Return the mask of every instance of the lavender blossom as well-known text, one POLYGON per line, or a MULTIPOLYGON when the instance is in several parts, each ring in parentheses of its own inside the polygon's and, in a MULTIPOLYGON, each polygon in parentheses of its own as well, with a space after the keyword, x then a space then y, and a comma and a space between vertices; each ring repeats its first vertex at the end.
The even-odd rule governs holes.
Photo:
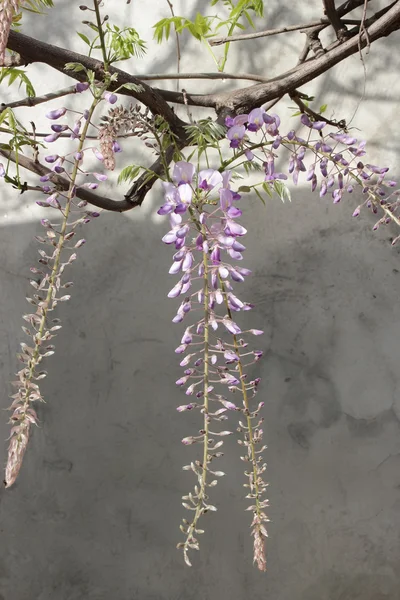
MULTIPOLYGON (((76 203, 77 186, 85 185, 84 180, 89 173, 85 173, 82 165, 87 133, 90 123, 90 119, 100 99, 95 97, 92 102, 84 127, 71 153, 65 157, 57 154, 46 155, 45 159, 56 173, 64 172, 67 164, 72 165, 68 174, 69 187, 66 192, 49 185, 43 186, 43 192, 48 194, 46 201, 36 202, 42 207, 57 210, 58 222, 45 218, 41 222, 46 234, 35 238, 44 247, 39 250, 39 267, 32 267, 31 271, 36 277, 30 282, 35 292, 26 299, 36 312, 24 315, 25 324, 22 329, 31 339, 30 344, 21 343, 21 351, 17 356, 23 366, 17 374, 16 391, 12 396, 10 424, 12 424, 5 475, 5 486, 10 487, 18 476, 31 432, 32 425, 37 425, 37 415, 32 404, 43 400, 38 382, 46 376, 46 371, 41 370, 43 361, 54 354, 55 346, 50 342, 61 328, 60 319, 50 317, 58 303, 68 301, 71 295, 62 293, 63 289, 72 287, 72 282, 62 283, 61 278, 64 271, 77 257, 75 250, 86 244, 84 237, 73 243, 77 228, 90 221, 89 217, 99 214, 85 210, 86 203, 76 203)), ((66 108, 60 108, 45 115, 51 120, 58 119, 66 113, 66 108)), ((60 134, 60 129, 53 127, 53 133, 43 138, 48 142, 55 142, 60 134)), ((99 173, 91 173, 99 182, 108 179, 106 175, 99 173)), ((51 182, 51 175, 40 176, 40 182, 51 182)))
MULTIPOLYGON (((208 477, 220 472, 211 471, 210 465, 217 455, 214 451, 223 444, 222 439, 216 442, 211 438, 229 435, 230 431, 210 432, 211 422, 220 422, 226 419, 226 411, 243 412, 247 421, 246 445, 253 447, 258 434, 258 426, 254 426, 255 411, 250 408, 250 400, 255 395, 259 380, 247 381, 244 366, 261 359, 262 352, 252 354, 243 350, 247 344, 239 342, 238 335, 243 335, 241 326, 232 318, 231 311, 238 312, 252 307, 232 293, 232 287, 228 280, 241 281, 251 273, 248 269, 228 264, 232 260, 241 260, 245 246, 238 240, 246 234, 246 230, 238 221, 243 212, 233 203, 241 196, 230 188, 230 173, 207 169, 196 174, 194 165, 185 161, 178 161, 172 171, 172 182, 163 183, 165 201, 157 213, 169 216, 170 229, 162 238, 164 243, 175 246, 176 251, 169 272, 181 277, 167 295, 171 298, 185 296, 172 322, 192 321, 184 331, 177 353, 184 354, 190 349, 180 363, 185 373, 175 384, 186 389, 186 395, 195 395, 200 402, 178 406, 178 411, 199 409, 203 416, 203 425, 199 436, 188 436, 182 440, 185 445, 203 444, 203 460, 184 468, 195 472, 197 484, 193 493, 183 497, 185 507, 194 511, 192 521, 184 521, 181 528, 187 539, 177 546, 183 549, 185 562, 190 566, 189 549, 198 549, 198 520, 205 512, 217 510, 208 501, 207 486, 216 485, 208 477), (226 388, 230 391, 240 390, 243 401, 242 408, 226 398, 226 388), (191 210, 180 211, 181 203, 191 210), (195 309, 201 315, 193 319, 195 309), (219 197, 219 204, 214 200, 219 197)), ((252 461, 253 474, 257 479, 257 506, 253 512, 262 523, 264 519, 260 506, 260 495, 264 490, 260 482, 258 462, 252 461)), ((248 333, 259 334, 261 330, 251 329, 248 333)), ((245 126, 233 123, 232 128, 245 126)), ((251 117, 255 123, 258 112, 251 117)))

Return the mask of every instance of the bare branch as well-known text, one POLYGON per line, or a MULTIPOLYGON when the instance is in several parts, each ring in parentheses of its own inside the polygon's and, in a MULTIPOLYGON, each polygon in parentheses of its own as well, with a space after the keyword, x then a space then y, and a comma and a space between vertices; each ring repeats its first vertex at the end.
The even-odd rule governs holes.
POLYGON ((138 75, 141 81, 155 80, 196 79, 206 79, 210 80, 219 79, 248 80, 260 82, 269 82, 268 78, 259 75, 248 73, 242 73, 232 74, 224 72, 211 72, 209 73, 177 73, 155 74, 138 75))
POLYGON ((339 15, 336 9, 335 4, 335 0, 322 0, 324 8, 324 12, 335 31, 337 39, 341 42, 345 41, 347 29, 342 23, 339 15))
MULTIPOLYGON (((176 92, 169 90, 160 90, 149 86, 138 78, 113 67, 110 71, 118 73, 118 84, 130 82, 143 86, 143 92, 138 93, 130 90, 120 90, 124 94, 135 97, 149 107, 153 113, 162 115, 169 123, 173 131, 180 137, 184 137, 184 124, 175 114, 167 102, 212 108, 219 110, 225 101, 229 110, 235 110, 238 98, 243 98, 237 109, 246 110, 274 99, 310 81, 342 60, 354 53, 353 45, 348 45, 351 39, 343 44, 341 49, 317 59, 309 60, 289 71, 265 83, 261 93, 261 86, 253 86, 240 91, 212 94, 197 94, 176 92)), ((102 73, 102 64, 94 59, 47 44, 12 31, 9 40, 9 47, 20 53, 27 62, 38 61, 43 62, 63 72, 65 63, 72 61, 79 62, 87 68, 94 70, 101 79, 102 73)), ((393 14, 391 10, 383 9, 390 15, 390 22, 379 20, 375 30, 375 39, 387 35, 399 27, 392 19, 393 14)), ((359 6, 364 4, 364 0, 348 0, 338 10, 338 14, 341 16, 359 6)), ((78 80, 84 80, 84 74, 67 72, 69 76, 73 77, 78 80)), ((323 24, 316 29, 321 30, 327 26, 323 24)), ((109 89, 115 89, 117 84, 113 84, 109 89)), ((368 20, 370 24, 374 17, 368 20)), ((393 18, 397 19, 397 13, 393 18)), ((358 30, 353 33, 356 36, 358 30)))
POLYGON ((302 94, 297 90, 295 90, 289 94, 291 99, 296 103, 299 108, 301 112, 307 114, 317 121, 323 121, 328 124, 339 129, 343 129, 346 127, 346 123, 344 119, 338 121, 336 120, 331 120, 316 112, 310 108, 303 102, 302 98, 303 94, 302 94))
MULTIPOLYGON (((73 72, 65 69, 65 64, 69 62, 78 62, 94 72, 97 79, 102 80, 104 76, 103 64, 99 61, 90 57, 43 42, 15 31, 10 31, 8 43, 8 48, 19 53, 25 63, 42 62, 63 73, 79 81, 85 81, 86 77, 84 72, 73 72)), ((134 83, 140 91, 121 89, 119 93, 134 97, 150 109, 153 114, 160 115, 168 122, 173 132, 179 136, 184 134, 183 126, 185 123, 179 119, 172 109, 157 91, 139 79, 115 67, 109 67, 110 74, 118 74, 118 81, 111 83, 109 89, 113 91, 125 83, 134 83)))
MULTIPOLYGON (((316 27, 321 31, 331 23, 331 21, 327 13, 327 18, 322 18, 313 22, 309 23, 283 27, 254 33, 237 35, 220 38, 215 38, 209 41, 211 46, 220 45, 228 42, 239 41, 271 36, 298 30, 304 30, 316 27)), ((340 23, 340 17, 343 16, 355 8, 364 4, 364 0, 350 0, 343 3, 335 12, 340 23)), ((335 0, 323 0, 323 2, 331 3, 335 0)), ((355 21, 350 20, 350 24, 355 21)))
MULTIPOLYGON (((82 200, 84 200, 96 207, 106 210, 116 212, 125 212, 141 204, 144 199, 139 199, 138 195, 141 190, 140 186, 137 186, 136 194, 132 194, 128 199, 127 195, 124 200, 117 201, 107 197, 99 196, 89 190, 82 188, 77 188, 76 196, 82 200)), ((50 174, 52 175, 51 179, 54 184, 63 190, 69 190, 70 181, 64 177, 56 174, 42 164, 26 157, 20 153, 17 160, 15 152, 6 150, 0 147, 0 154, 5 158, 10 160, 15 163, 18 159, 18 165, 40 176, 50 174)))
POLYGON ((216 46, 231 42, 248 40, 277 35, 289 32, 303 30, 322 25, 325 27, 330 24, 328 19, 321 19, 310 23, 308 23, 290 26, 285 26, 280 28, 245 34, 236 35, 212 39, 209 42, 211 46, 216 46))
MULTIPOLYGON (((179 74, 180 68, 181 55, 180 42, 179 35, 175 27, 176 50, 177 48, 177 70, 179 74)), ((170 1, 171 0, 166 0, 169 6, 172 17, 174 18, 175 16, 173 5, 170 1)), ((177 86, 177 91, 179 91, 179 79, 178 77, 177 86)))
MULTIPOLYGON (((288 92, 298 88, 325 72, 346 58, 357 52, 359 42, 358 35, 340 44, 336 43, 321 57, 312 59, 305 62, 265 84, 260 84, 232 92, 221 93, 213 97, 219 111, 222 107, 227 107, 236 112, 246 112, 251 109, 288 92)), ((400 28, 400 0, 398 0, 377 21, 374 16, 368 21, 373 24, 368 27, 368 34, 370 42, 386 36, 400 28)), ((367 43, 365 38, 360 42, 363 48, 367 43)), ((190 102, 190 94, 187 98, 190 102)))
POLYGON ((0 109, 2 110, 6 108, 15 108, 23 106, 27 106, 31 107, 58 98, 71 94, 77 93, 75 86, 70 86, 54 92, 50 92, 46 94, 41 96, 29 97, 16 101, 9 103, 0 103, 0 109))

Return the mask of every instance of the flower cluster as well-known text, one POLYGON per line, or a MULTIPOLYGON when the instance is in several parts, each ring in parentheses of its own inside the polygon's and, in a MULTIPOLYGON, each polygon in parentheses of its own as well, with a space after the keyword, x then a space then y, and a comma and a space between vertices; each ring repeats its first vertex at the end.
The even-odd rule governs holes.
POLYGON ((9 35, 13 19, 16 14, 18 14, 20 7, 24 0, 2 0, 0 8, 0 66, 3 66, 5 62, 5 54, 9 35))
MULTIPOLYGON (((364 205, 375 214, 381 209, 383 215, 374 226, 374 231, 383 223, 394 222, 400 226, 399 210, 400 212, 399 190, 387 192, 396 186, 396 182, 385 178, 389 169, 362 162, 360 158, 366 154, 364 141, 359 141, 346 132, 331 132, 325 136, 323 132, 328 123, 324 120, 316 121, 306 114, 302 114, 301 123, 308 132, 305 138, 299 136, 293 129, 283 136, 280 131, 280 120, 277 114, 269 114, 260 107, 246 114, 226 118, 227 136, 236 157, 245 156, 248 161, 258 161, 265 172, 264 183, 273 186, 277 180, 287 180, 287 175, 276 171, 277 150, 282 148, 289 152, 289 158, 287 166, 287 173, 292 176, 293 184, 298 184, 300 174, 304 173, 306 182, 310 182, 312 193, 319 187, 319 196, 324 198, 330 190, 334 203, 339 203, 345 192, 352 193, 355 186, 359 186, 366 199, 353 211, 353 216, 358 216, 364 205), (256 133, 261 137, 261 141, 252 142, 251 133, 256 133)), ((399 236, 393 240, 393 244, 400 240, 399 236)))
MULTIPOLYGON (((32 267, 31 271, 34 277, 30 282, 36 292, 26 300, 35 307, 35 312, 23 316, 27 324, 22 329, 32 340, 30 344, 21 343, 21 353, 17 356, 24 366, 17 374, 18 379, 14 383, 17 390, 13 395, 10 409, 13 411, 10 421, 12 425, 5 477, 5 484, 7 488, 13 484, 19 472, 30 434, 31 426, 37 424, 38 416, 32 404, 37 401, 43 401, 38 382, 48 374, 42 370, 42 360, 54 354, 55 347, 51 341, 61 328, 60 319, 52 319, 50 315, 59 302, 70 300, 70 294, 63 294, 63 290, 72 286, 72 282, 62 283, 61 277, 66 267, 77 259, 76 250, 85 243, 85 239, 76 240, 77 228, 90 222, 92 218, 98 217, 99 213, 88 209, 86 201, 79 201, 76 195, 79 188, 96 189, 101 181, 107 180, 107 176, 101 173, 84 171, 83 162, 86 150, 87 134, 94 111, 101 98, 95 95, 88 110, 84 111, 73 125, 56 123, 67 114, 68 110, 64 107, 48 112, 45 116, 52 122, 51 131, 45 138, 46 143, 53 143, 63 134, 69 134, 70 139, 75 141, 76 147, 66 155, 52 154, 45 156, 45 160, 51 167, 48 173, 40 178, 42 190, 47 199, 36 202, 40 207, 57 210, 58 216, 55 223, 51 218, 43 218, 41 222, 46 235, 35 237, 37 241, 47 249, 39 249, 39 267, 32 267), (65 191, 60 187, 60 175, 63 179, 65 191), (62 260, 62 255, 69 250, 70 254, 62 260)), ((82 92, 89 88, 89 84, 79 83, 76 87, 76 92, 82 92)))
POLYGON ((244 436, 239 442, 246 448, 245 461, 250 463, 248 498, 253 500, 253 534, 255 538, 255 559, 260 568, 265 569, 264 547, 267 500, 262 498, 266 485, 261 478, 266 466, 262 463, 261 450, 256 450, 262 439, 261 420, 255 424, 262 402, 255 407, 250 407, 250 401, 256 394, 260 379, 249 380, 245 368, 262 358, 262 351, 249 349, 246 334, 261 335, 262 331, 255 329, 243 331, 232 314, 252 309, 253 305, 243 301, 235 295, 232 284, 244 281, 251 271, 236 264, 242 260, 245 247, 241 241, 247 230, 237 221, 243 213, 236 205, 242 196, 231 189, 231 173, 208 169, 196 173, 194 165, 181 160, 174 165, 171 182, 163 182, 165 201, 157 213, 169 216, 171 228, 162 238, 163 242, 175 247, 170 274, 180 274, 180 278, 168 294, 169 298, 184 297, 172 322, 190 321, 190 315, 197 315, 187 325, 176 353, 184 356, 180 363, 185 372, 175 383, 191 398, 189 402, 178 407, 177 411, 199 410, 202 415, 203 423, 198 435, 186 436, 182 441, 185 445, 200 444, 204 447, 202 457, 183 468, 194 472, 197 482, 192 492, 183 497, 183 506, 194 514, 190 520, 184 519, 181 529, 187 539, 177 546, 183 548, 185 562, 190 565, 188 550, 199 548, 197 535, 203 532, 197 526, 200 515, 217 509, 209 503, 207 488, 216 485, 218 477, 225 474, 211 469, 211 463, 221 456, 222 438, 232 431, 216 431, 212 424, 224 422, 231 411, 242 414, 239 430, 244 436), (226 391, 242 396, 242 402, 235 403, 228 399, 226 391))

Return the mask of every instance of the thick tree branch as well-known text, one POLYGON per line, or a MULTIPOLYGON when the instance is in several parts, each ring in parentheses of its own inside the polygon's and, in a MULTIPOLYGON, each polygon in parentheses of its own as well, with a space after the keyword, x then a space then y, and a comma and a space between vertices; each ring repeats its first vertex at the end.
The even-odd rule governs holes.
MULTIPOLYGON (((366 45, 399 29, 400 25, 400 0, 397 0, 364 23, 368 36, 363 36, 363 40, 359 40, 358 27, 348 33, 353 37, 342 43, 337 42, 327 49, 325 54, 301 63, 289 71, 268 81, 239 90, 214 94, 197 95, 160 90, 150 87, 140 79, 113 67, 112 72, 118 73, 118 82, 110 86, 111 91, 124 83, 132 83, 142 86, 142 91, 121 90, 121 93, 134 97, 144 104, 155 114, 162 115, 168 122, 176 137, 178 147, 182 148, 188 143, 184 127, 185 123, 178 118, 167 102, 176 102, 191 105, 215 108, 219 115, 246 112, 269 101, 275 101, 287 93, 292 92, 325 72, 366 45)), ((20 54, 25 62, 42 62, 78 80, 84 80, 84 74, 66 71, 65 62, 79 62, 89 69, 93 70, 100 80, 104 75, 102 62, 28 37, 19 33, 11 32, 8 47, 20 54)), ((149 179, 147 174, 137 180, 122 202, 100 197, 87 190, 79 190, 80 197, 95 205, 109 210, 124 211, 141 204, 147 192, 156 180, 157 175, 149 179)), ((338 15, 344 14, 363 4, 365 0, 349 0, 338 9, 338 15)), ((152 167, 159 175, 162 171, 162 164, 158 159, 152 167)), ((30 165, 25 167, 38 173, 37 166, 30 165)), ((169 148, 168 161, 172 160, 173 150, 169 148)), ((322 24, 314 29, 322 30, 327 24, 322 24)), ((46 169, 42 164, 41 168, 46 169)))
MULTIPOLYGON (((236 111, 245 112, 266 102, 282 96, 289 92, 309 82, 359 50, 359 44, 358 27, 348 33, 354 37, 341 44, 337 42, 327 49, 326 53, 303 62, 299 62, 297 66, 262 85, 257 85, 234 91, 215 94, 208 94, 201 96, 186 91, 185 95, 169 91, 159 91, 167 101, 197 106, 214 107, 218 112, 222 110, 224 106, 232 112, 236 111)), ((368 30, 370 42, 386 36, 400 28, 399 17, 400 11, 399 0, 397 0, 371 17, 365 25, 368 30)), ((364 5, 364 0, 350 0, 338 9, 339 13, 352 11, 356 6, 364 5)), ((327 25, 321 25, 315 29, 315 34, 324 29, 327 25)), ((362 43, 363 48, 366 44, 365 38, 362 43)))
MULTIPOLYGON (((337 43, 321 57, 312 59, 298 65, 298 66, 265 84, 258 84, 251 87, 228 93, 221 93, 213 98, 216 103, 217 111, 227 107, 235 112, 245 112, 266 102, 300 87, 327 71, 340 62, 358 51, 360 44, 363 48, 367 43, 366 39, 359 41, 358 36, 354 37, 341 44, 337 43)), ((370 43, 395 31, 400 29, 400 0, 396 1, 388 11, 370 25, 366 27, 370 43)), ((374 21, 373 16, 368 22, 374 21)), ((188 93, 188 102, 191 97, 188 93)))
MULTIPOLYGON (((38 40, 11 30, 7 47, 20 54, 23 61, 28 64, 34 62, 42 62, 63 73, 79 81, 85 81, 85 72, 73 72, 65 69, 65 64, 69 62, 78 62, 94 72, 97 79, 102 80, 104 76, 103 64, 98 60, 38 40)), ((110 84, 109 90, 113 91, 123 84, 132 83, 138 86, 141 91, 122 89, 118 93, 132 96, 149 108, 153 114, 162 116, 169 124, 173 132, 179 136, 185 135, 183 127, 185 123, 179 119, 167 102, 159 92, 137 78, 115 67, 110 67, 110 74, 118 74, 118 81, 110 84)))
MULTIPOLYGON (((153 113, 162 115, 170 124, 173 131, 181 136, 183 122, 179 120, 167 102, 171 102, 211 108, 216 108, 219 103, 219 94, 197 94, 183 93, 166 90, 160 90, 146 85, 142 80, 116 68, 111 68, 111 72, 118 72, 118 86, 124 83, 134 83, 143 87, 143 93, 139 94, 130 90, 123 90, 119 92, 134 97, 150 108, 153 113), (174 130, 178 128, 179 132, 174 130)), ((8 48, 19 53, 26 63, 35 62, 42 62, 80 81, 84 80, 84 73, 73 73, 64 69, 66 62, 79 62, 87 68, 92 69, 101 80, 103 73, 102 62, 68 50, 54 46, 11 30, 8 43, 8 48)), ((338 8, 338 13, 341 17, 364 3, 364 0, 348 0, 338 8)), ((319 31, 325 28, 329 23, 318 25, 315 29, 319 31)), ((283 94, 281 93, 269 98, 271 100, 283 94)), ((116 88, 117 84, 110 86, 111 90, 116 88)), ((293 87, 299 87, 298 83, 293 87)))
POLYGON ((335 0, 322 0, 324 8, 324 12, 335 31, 337 39, 342 42, 346 40, 346 27, 342 23, 339 15, 335 5, 335 0))
MULTIPOLYGON (((146 188, 139 183, 143 183, 143 177, 140 177, 136 183, 133 189, 129 191, 124 200, 116 200, 106 197, 100 196, 89 190, 82 188, 77 189, 76 196, 82 200, 84 200, 94 206, 108 211, 119 212, 125 212, 141 205, 146 194, 153 184, 157 177, 153 178, 151 186, 146 188)), ((52 175, 52 182, 62 190, 69 190, 70 181, 64 177, 56 174, 42 164, 26 157, 22 154, 18 154, 18 165, 40 176, 50 174, 52 175)), ((0 148, 0 154, 5 158, 10 160, 15 163, 17 159, 15 152, 0 148)), ((158 160, 150 168, 150 170, 157 170, 158 160)))

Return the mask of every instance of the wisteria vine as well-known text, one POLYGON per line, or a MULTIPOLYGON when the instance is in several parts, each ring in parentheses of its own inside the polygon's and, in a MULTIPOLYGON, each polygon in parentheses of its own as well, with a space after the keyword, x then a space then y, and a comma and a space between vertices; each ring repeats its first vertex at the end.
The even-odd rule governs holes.
MULTIPOLYGON (((301 105, 302 114, 297 128, 282 135, 280 117, 259 107, 248 113, 227 116, 224 128, 209 120, 194 122, 186 126, 186 133, 193 149, 187 157, 169 125, 159 114, 152 114, 147 108, 142 115, 140 106, 115 106, 118 100, 117 74, 110 75, 109 68, 112 62, 140 54, 145 46, 135 30, 127 28, 127 38, 100 17, 100 0, 93 0, 93 8, 81 5, 80 9, 94 13, 97 25, 88 23, 97 34, 89 46, 102 49, 103 79, 97 80, 93 72, 76 62, 65 66, 72 71, 85 71, 86 80, 76 84, 70 93, 91 95, 83 113, 61 107, 46 113, 52 130, 45 135, 40 150, 50 144, 57 149, 43 157, 48 171, 32 189, 41 191, 46 198, 37 202, 40 207, 56 211, 57 219, 43 218, 41 222, 46 234, 35 238, 46 249, 40 249, 39 267, 31 267, 33 294, 27 298, 36 311, 24 316, 23 332, 32 340, 29 344, 22 342, 18 358, 24 365, 18 372, 11 407, 11 430, 4 484, 9 488, 17 478, 33 425, 39 424, 34 402, 43 401, 39 383, 48 373, 42 369, 42 361, 54 354, 55 346, 51 341, 61 328, 61 321, 52 314, 58 303, 69 300, 70 295, 63 292, 74 284, 62 279, 65 268, 73 263, 85 239, 74 240, 79 228, 99 216, 82 197, 83 190, 95 191, 116 166, 115 155, 121 151, 119 137, 128 134, 137 137, 158 156, 161 167, 158 172, 131 164, 122 171, 120 180, 133 179, 142 169, 146 176, 160 178, 164 201, 157 214, 169 217, 170 229, 161 240, 175 249, 169 273, 180 277, 168 294, 169 299, 182 298, 173 323, 186 323, 181 342, 176 351, 184 372, 175 385, 184 389, 188 400, 177 408, 178 412, 197 411, 200 415, 200 430, 182 439, 183 444, 201 446, 199 457, 182 468, 195 476, 194 488, 181 498, 190 515, 179 526, 185 539, 178 544, 187 565, 191 566, 190 550, 199 550, 200 520, 207 512, 218 510, 208 496, 224 473, 214 468, 214 462, 221 457, 225 436, 234 435, 243 451, 242 460, 246 465, 244 486, 252 515, 253 559, 259 570, 266 571, 267 507, 263 434, 263 418, 259 414, 266 401, 254 401, 261 379, 253 375, 254 365, 262 358, 263 350, 250 346, 249 337, 263 335, 258 328, 242 329, 239 312, 253 309, 254 305, 237 297, 235 285, 244 281, 252 272, 240 264, 246 249, 242 242, 247 231, 240 221, 247 193, 255 192, 264 202, 264 194, 288 196, 285 182, 290 175, 295 186, 302 178, 321 199, 330 195, 335 205, 358 188, 364 198, 352 213, 356 218, 365 206, 379 217, 372 229, 392 222, 399 226, 400 192, 395 181, 387 178, 388 167, 380 167, 360 160, 366 155, 366 144, 350 135, 344 125, 332 123, 301 105), (95 172, 84 165, 88 155, 99 160, 102 166, 95 172), (58 139, 69 137, 69 149, 66 154, 57 148, 58 139), (222 429, 231 414, 236 413, 239 422, 222 429), (97 114, 100 104, 108 106, 107 114, 98 119, 97 114)), ((0 10, 0 64, 4 63, 8 34, 23 0, 5 0, 0 10)), ((13 183, 18 180, 9 178, 10 160, 6 166, 0 165, 0 176, 13 183)), ((26 131, 18 130, 18 134, 39 153, 37 143, 29 138, 26 131)), ((392 245, 400 240, 399 234, 392 241, 392 245)))
POLYGON ((217 485, 217 479, 208 480, 210 476, 219 477, 225 473, 210 469, 211 462, 222 455, 219 449, 223 444, 223 439, 215 442, 214 437, 223 437, 234 433, 229 430, 211 432, 212 422, 224 422, 231 411, 242 414, 237 431, 244 434, 237 442, 247 450, 242 459, 249 464, 247 497, 254 502, 247 509, 253 511, 254 561, 262 572, 266 569, 265 547, 268 500, 264 496, 267 486, 263 478, 266 467, 262 455, 263 419, 258 417, 264 401, 253 407, 250 402, 256 394, 260 378, 248 381, 245 369, 262 358, 262 351, 249 349, 246 334, 260 335, 263 331, 256 329, 245 331, 232 318, 233 313, 252 309, 253 305, 238 298, 233 292, 232 283, 242 282, 251 272, 235 263, 242 260, 245 247, 240 240, 247 231, 238 221, 243 212, 237 205, 243 196, 231 188, 234 173, 228 166, 235 169, 257 165, 264 173, 263 180, 252 185, 238 187, 240 192, 247 193, 260 187, 270 195, 275 191, 282 192, 281 182, 289 178, 285 173, 275 171, 277 152, 281 147, 289 152, 287 171, 297 186, 301 172, 305 174, 313 192, 319 187, 319 196, 324 198, 330 189, 334 203, 339 203, 345 192, 352 193, 358 184, 366 198, 353 212, 353 216, 359 216, 362 206, 367 206, 376 214, 381 207, 383 215, 374 226, 375 231, 381 223, 398 222, 398 190, 386 195, 385 188, 393 188, 397 182, 385 179, 388 168, 362 163, 359 158, 366 154, 364 142, 359 142, 346 132, 332 133, 325 139, 321 133, 328 123, 311 119, 306 113, 301 116, 301 124, 309 130, 305 139, 292 130, 285 136, 280 135, 280 118, 259 108, 245 114, 226 118, 227 138, 235 156, 222 162, 218 170, 208 168, 197 172, 193 163, 182 160, 175 163, 170 181, 163 182, 164 203, 158 211, 159 215, 169 215, 171 229, 161 240, 176 247, 169 273, 182 275, 168 294, 169 298, 184 297, 172 322, 181 324, 194 309, 201 317, 186 327, 176 354, 187 354, 180 362, 185 374, 175 383, 182 388, 186 386, 185 394, 196 399, 178 407, 179 412, 196 409, 202 414, 203 423, 198 435, 185 437, 182 441, 185 445, 199 444, 203 446, 202 457, 182 468, 194 472, 197 482, 193 491, 183 497, 183 506, 194 514, 192 519, 183 519, 181 529, 186 539, 177 546, 183 549, 185 562, 190 566, 189 549, 200 549, 196 535, 204 532, 196 526, 203 513, 217 510, 208 500, 207 488, 217 485), (220 388, 241 395, 241 403, 233 403, 220 388), (307 151, 310 157, 308 168, 305 163, 307 151), (261 137, 261 141, 251 139, 256 133, 261 137))
POLYGON ((211 431, 211 424, 226 421, 226 411, 242 412, 246 422, 240 424, 245 436, 241 442, 248 450, 243 459, 250 462, 249 483, 250 490, 247 497, 254 500, 255 559, 262 570, 266 567, 263 550, 266 533, 264 523, 268 519, 263 511, 268 501, 262 498, 266 486, 261 477, 266 465, 259 465, 262 459, 255 445, 262 440, 261 422, 253 424, 263 403, 254 408, 249 405, 256 392, 260 379, 248 380, 244 369, 261 358, 262 352, 247 349, 246 334, 259 335, 263 332, 255 328, 244 332, 232 317, 232 313, 252 309, 252 305, 239 299, 233 292, 232 282, 240 282, 251 273, 248 269, 230 264, 232 260, 241 260, 245 246, 238 240, 246 234, 246 230, 237 220, 243 213, 235 204, 242 197, 230 188, 230 173, 207 169, 195 173, 195 165, 180 160, 174 166, 171 182, 164 183, 165 202, 157 213, 170 216, 171 229, 162 239, 167 244, 173 244, 176 250, 170 270, 171 274, 183 273, 180 279, 167 296, 174 298, 180 295, 184 298, 172 322, 178 323, 188 319, 190 313, 199 312, 200 318, 186 327, 176 354, 188 353, 180 362, 185 374, 175 383, 182 387, 188 385, 185 394, 196 399, 178 407, 178 411, 198 409, 202 415, 203 424, 198 436, 187 436, 182 440, 185 445, 203 444, 202 458, 183 468, 194 471, 197 481, 194 491, 183 497, 183 506, 194 513, 191 520, 184 519, 181 529, 187 539, 177 546, 182 547, 186 563, 191 565, 187 550, 199 548, 196 535, 203 532, 196 527, 200 517, 207 511, 215 511, 216 507, 208 502, 207 488, 216 485, 217 479, 210 480, 209 476, 220 477, 224 472, 211 470, 210 465, 213 460, 220 457, 223 440, 215 441, 214 437, 228 436, 231 431, 211 431), (242 394, 243 406, 236 406, 218 387, 242 394), (192 292, 192 284, 200 287, 192 292))

